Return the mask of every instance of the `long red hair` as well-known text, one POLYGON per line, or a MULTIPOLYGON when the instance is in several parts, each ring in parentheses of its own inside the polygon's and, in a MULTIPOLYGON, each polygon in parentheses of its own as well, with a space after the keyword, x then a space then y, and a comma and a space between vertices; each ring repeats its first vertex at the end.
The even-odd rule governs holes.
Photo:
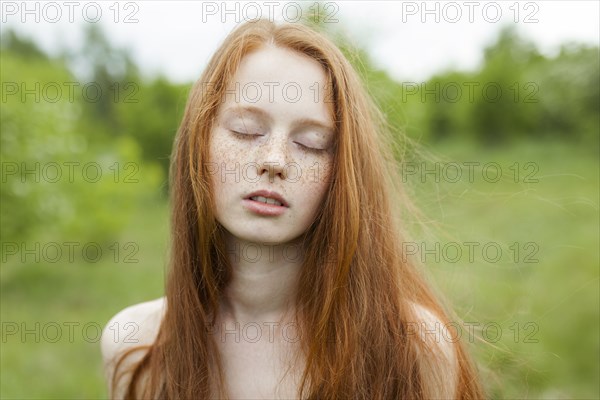
MULTIPOLYGON (((456 373, 445 373, 437 345, 425 342, 409 328, 422 319, 415 304, 428 311, 443 323, 449 322, 448 315, 416 266, 402 252, 403 231, 400 221, 408 200, 404 194, 392 148, 391 136, 384 128, 383 118, 367 94, 357 74, 338 48, 322 34, 300 24, 277 24, 263 20, 241 25, 230 34, 213 56, 201 77, 192 89, 174 145, 170 175, 172 213, 170 259, 166 287, 166 310, 157 338, 140 362, 135 364, 127 388, 126 398, 146 397, 163 399, 226 397, 223 381, 222 363, 214 339, 207 328, 214 324, 220 297, 231 276, 231 269, 223 241, 223 229, 215 218, 208 160, 210 133, 225 92, 244 56, 268 43, 304 54, 320 63, 328 76, 333 104, 336 139, 332 176, 323 206, 305 236, 306 252, 297 290, 296 319, 305 365, 298 393, 299 398, 423 399, 437 393, 435 387, 451 376, 456 378, 454 397, 468 399, 484 397, 474 368, 461 342, 446 343, 454 349, 456 373)), ((118 372, 130 350, 121 358, 114 373, 113 388, 124 371, 118 372)))

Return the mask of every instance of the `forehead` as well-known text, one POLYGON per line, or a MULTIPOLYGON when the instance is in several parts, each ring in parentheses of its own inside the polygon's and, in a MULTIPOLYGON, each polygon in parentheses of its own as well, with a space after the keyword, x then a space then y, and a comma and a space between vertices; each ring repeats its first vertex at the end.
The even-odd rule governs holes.
POLYGON ((303 54, 291 50, 273 46, 265 46, 246 55, 241 62, 229 85, 224 101, 227 109, 237 106, 251 106, 260 108, 276 117, 311 118, 330 124, 332 120, 332 113, 333 105, 329 100, 327 84, 327 76, 324 69, 318 62, 303 54))

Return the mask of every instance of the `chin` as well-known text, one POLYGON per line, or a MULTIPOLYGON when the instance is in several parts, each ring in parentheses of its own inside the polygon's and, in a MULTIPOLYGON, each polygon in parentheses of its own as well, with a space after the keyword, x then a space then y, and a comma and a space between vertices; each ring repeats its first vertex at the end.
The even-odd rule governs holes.
POLYGON ((292 242, 300 237, 302 233, 294 232, 278 232, 278 229, 269 228, 263 228, 259 226, 254 226, 252 230, 248 231, 247 230, 241 231, 228 231, 235 238, 242 241, 255 243, 259 245, 280 245, 292 242), (270 231, 266 234, 267 229, 270 231))
POLYGON ((240 238, 246 241, 255 243, 259 245, 278 245, 285 244, 289 242, 294 239, 294 236, 270 235, 259 235, 253 234, 255 235, 247 235, 240 238))

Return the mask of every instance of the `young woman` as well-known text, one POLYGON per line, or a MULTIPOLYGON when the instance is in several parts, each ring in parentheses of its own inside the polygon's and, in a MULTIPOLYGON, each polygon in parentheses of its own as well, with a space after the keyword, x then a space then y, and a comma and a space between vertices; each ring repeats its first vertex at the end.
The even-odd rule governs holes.
POLYGON ((359 399, 479 398, 483 396, 474 368, 460 342, 432 332, 449 322, 449 317, 416 268, 403 254, 398 209, 406 205, 380 115, 371 103, 351 65, 328 39, 301 24, 273 24, 265 20, 241 25, 223 43, 192 90, 175 143, 171 169, 172 244, 165 298, 129 307, 114 316, 107 326, 117 323, 124 330, 117 343, 109 332, 103 336, 102 349, 112 397, 134 398, 197 399, 208 398, 271 399, 281 398, 359 399), (133 340, 124 340, 131 326, 139 328, 133 340))

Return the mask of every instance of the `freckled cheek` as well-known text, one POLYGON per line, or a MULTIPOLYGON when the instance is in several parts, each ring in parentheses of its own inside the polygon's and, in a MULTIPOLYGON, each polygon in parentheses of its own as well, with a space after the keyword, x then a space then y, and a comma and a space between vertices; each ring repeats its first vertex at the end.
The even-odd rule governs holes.
POLYGON ((240 179, 239 173, 245 171, 245 167, 251 160, 248 151, 246 151, 233 141, 216 137, 211 144, 210 149, 210 163, 215 166, 216 172, 212 179, 219 179, 221 184, 230 183, 238 183, 240 179))
POLYGON ((219 135, 212 141, 211 147, 211 151, 212 161, 214 162, 230 164, 234 164, 237 162, 242 162, 245 154, 248 154, 235 141, 224 138, 219 135))
POLYGON ((312 162, 302 166, 302 176, 293 185, 295 191, 301 195, 304 194, 309 197, 308 201, 321 201, 329 185, 332 170, 331 166, 331 162, 325 161, 321 161, 317 162, 312 162))
MULTIPOLYGON (((239 180, 239 177, 236 176, 236 162, 241 163, 240 157, 242 153, 237 148, 235 144, 216 136, 211 142, 209 149, 209 158, 211 166, 211 174, 210 178, 217 206, 217 210, 222 209, 232 197, 232 190, 239 180)), ((218 210, 217 213, 220 214, 218 210)))
POLYGON ((319 163, 318 168, 313 164, 303 170, 301 179, 294 183, 289 183, 290 189, 288 194, 295 199, 295 204, 302 206, 296 209, 297 217, 307 223, 313 220, 318 212, 324 201, 327 189, 329 186, 329 176, 332 168, 327 164, 319 163))

